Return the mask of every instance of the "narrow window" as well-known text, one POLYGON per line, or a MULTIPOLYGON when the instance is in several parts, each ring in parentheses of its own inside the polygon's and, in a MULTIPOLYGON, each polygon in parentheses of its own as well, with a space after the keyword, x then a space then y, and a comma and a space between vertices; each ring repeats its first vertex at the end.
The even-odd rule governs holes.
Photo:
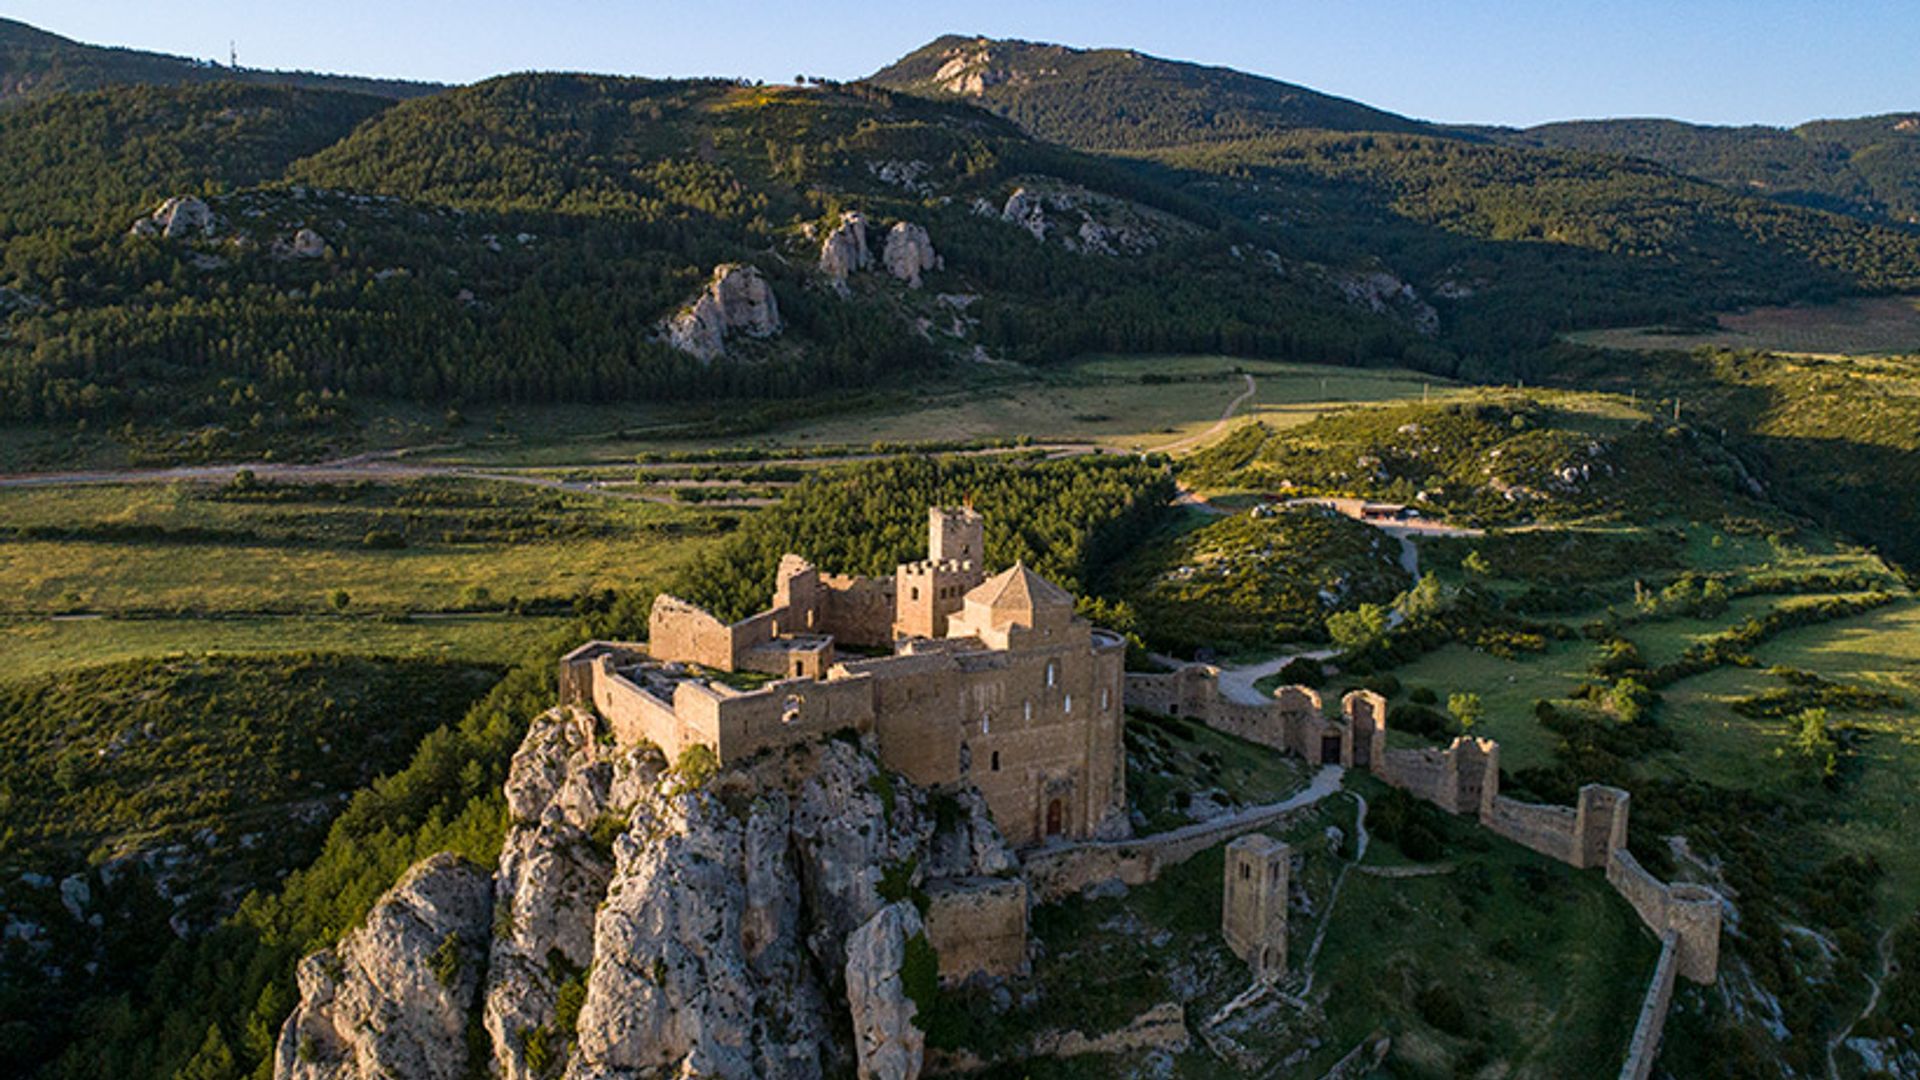
POLYGON ((1102 687, 1100 698, 1101 703, 1100 707, 1102 711, 1108 711, 1110 708, 1110 689, 1102 687))
POLYGON ((1247 864, 1243 863, 1240 865, 1241 877, 1243 880, 1250 879, 1250 868, 1247 864))
POLYGON ((1031 722, 1033 712, 1031 699, 1027 699, 1023 704, 1023 719, 1028 722, 1031 722))
POLYGON ((1000 752, 996 750, 991 752, 990 763, 990 770, 997 773, 1000 769, 1000 752))
POLYGON ((1064 696, 1063 708, 1065 713, 1071 714, 1072 710, 1072 697, 1070 693, 1064 696))
POLYGON ((919 590, 917 586, 910 587, 910 599, 916 602, 919 598, 919 590))
POLYGON ((1046 670, 1046 685, 1053 688, 1057 683, 1057 678, 1058 670, 1056 661, 1049 661, 1046 670))

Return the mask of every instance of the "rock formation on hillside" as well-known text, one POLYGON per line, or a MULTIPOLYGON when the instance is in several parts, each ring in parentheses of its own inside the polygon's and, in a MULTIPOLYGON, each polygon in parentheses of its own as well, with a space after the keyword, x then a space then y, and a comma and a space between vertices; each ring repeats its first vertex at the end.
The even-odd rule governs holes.
POLYGON ((716 267, 709 285, 692 303, 666 321, 662 330, 671 346, 704 360, 712 360, 725 354, 727 338, 736 332, 760 339, 780 332, 783 326, 772 289, 754 266, 741 264, 723 264, 716 267))
POLYGON ((468 1074, 466 1029, 485 971, 485 948, 491 917, 491 883, 483 870, 443 852, 417 865, 374 906, 365 923, 335 947, 305 957, 298 969, 300 1002, 281 1030, 275 1054, 275 1076, 287 1080, 336 1080, 389 1076, 436 1080, 455 1080, 468 1074))
POLYGON ((1040 240, 1056 239, 1065 249, 1082 253, 1115 256, 1140 255, 1160 245, 1163 233, 1191 231, 1167 215, 1077 186, 1040 180, 1014 189, 999 212, 1000 219, 1023 228, 1040 240))
POLYGON ((340 946, 302 961, 301 1002, 281 1035, 276 1077, 450 1076, 465 1066, 466 1025, 479 1011, 496 1074, 506 1079, 668 1076, 805 1078, 849 1074, 897 1080, 918 1076, 923 1048, 902 971, 909 951, 926 946, 917 911, 900 898, 929 879, 1004 874, 1018 865, 977 796, 962 792, 936 813, 933 796, 880 768, 872 742, 836 738, 794 747, 724 770, 696 789, 650 745, 623 750, 601 737, 590 714, 557 710, 535 721, 514 759, 506 788, 511 824, 492 881, 446 855, 415 868, 340 946), (452 938, 461 948, 451 984, 437 982, 441 942, 452 938), (490 952, 464 946, 476 926, 482 942, 492 924, 490 952))
POLYGON ((819 270, 843 292, 846 287, 846 280, 850 274, 872 266, 872 258, 866 238, 866 218, 856 210, 843 213, 840 223, 823 240, 819 261, 819 270))
POLYGON ((1438 312, 1418 294, 1412 286, 1386 270, 1335 274, 1330 280, 1349 304, 1375 313, 1399 318, 1417 332, 1425 336, 1437 335, 1440 328, 1438 312))
POLYGON ((902 975, 909 943, 925 933, 921 917, 911 903, 895 902, 883 908, 848 939, 846 972, 847 994, 852 1015, 859 1079, 864 1080, 891 1080, 919 1075, 924 1055, 924 1036, 913 1022, 917 1008, 908 995, 902 975))
POLYGON ((919 288, 922 283, 921 274, 940 268, 941 260, 934 250, 926 229, 919 225, 903 221, 894 224, 887 234, 882 259, 889 273, 895 278, 906 282, 910 287, 919 288))
POLYGON ((131 235, 139 237, 163 237, 170 240, 199 238, 212 235, 215 229, 215 217, 208 205, 198 197, 189 195, 169 197, 150 214, 135 221, 130 230, 131 235))

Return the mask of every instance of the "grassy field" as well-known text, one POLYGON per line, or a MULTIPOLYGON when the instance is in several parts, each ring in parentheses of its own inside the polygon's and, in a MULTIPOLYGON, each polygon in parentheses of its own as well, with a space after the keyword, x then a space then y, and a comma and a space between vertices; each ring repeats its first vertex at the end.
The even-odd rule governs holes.
POLYGON ((1889 871, 1880 893, 1883 917, 1895 917, 1920 907, 1920 854, 1911 843, 1920 823, 1920 703, 1920 601, 1907 601, 1854 619, 1789 631, 1755 649, 1756 668, 1723 668, 1682 682, 1666 691, 1665 722, 1680 735, 1681 749, 1653 762, 1660 773, 1700 777, 1722 785, 1809 804, 1828 819, 1824 833, 1843 850, 1872 855, 1889 871), (1867 733, 1836 794, 1810 784, 1785 754, 1788 731, 1784 720, 1757 720, 1739 715, 1730 707, 1735 700, 1781 685, 1766 669, 1773 664, 1817 672, 1829 679, 1892 692, 1907 701, 1907 708, 1835 713, 1834 720, 1860 724, 1867 733))
MULTIPOLYGON (((1073 364, 1035 370, 1005 366, 970 371, 959 377, 937 377, 914 389, 894 389, 841 402, 830 400, 785 403, 759 430, 709 435, 675 435, 691 421, 687 410, 645 406, 504 409, 445 435, 458 444, 422 452, 421 459, 484 465, 628 462, 642 452, 740 446, 774 448, 1031 437, 1094 443, 1111 449, 1149 450, 1207 432, 1246 388, 1244 373, 1255 376, 1256 393, 1236 409, 1235 416, 1258 415, 1282 426, 1306 421, 1329 406, 1445 395, 1454 385, 1434 376, 1396 369, 1362 369, 1225 357, 1183 356, 1091 357, 1073 364)), ((419 429, 396 423, 395 434, 419 429)))
POLYGON ((248 492, 195 484, 0 489, 0 661, 10 677, 142 657, 206 653, 265 654, 299 648, 368 655, 507 663, 546 642, 568 619, 576 596, 655 585, 718 538, 737 514, 468 480, 432 480, 390 484, 263 486, 248 492))
POLYGON ((509 663, 524 657, 570 623, 570 618, 478 614, 393 621, 372 618, 305 615, 185 619, 0 619, 0 667, 10 680, 128 660, 211 654, 248 656, 276 654, 295 649, 409 659, 438 659, 474 663, 509 663))
POLYGON ((1821 305, 1759 308, 1717 316, 1718 329, 1696 332, 1654 327, 1585 331, 1567 335, 1572 341, 1601 347, 1640 350, 1684 350, 1705 346, 1812 355, 1850 356, 1920 352, 1920 296, 1898 296, 1847 300, 1821 305))
POLYGON ((0 611, 15 616, 65 613, 314 614, 333 610, 335 590, 346 590, 350 612, 393 614, 494 608, 511 600, 561 602, 582 592, 632 586, 678 567, 713 530, 712 515, 691 509, 473 481, 432 481, 398 484, 266 489, 243 495, 221 487, 138 485, 0 490, 0 521, 9 526, 0 547, 0 611))

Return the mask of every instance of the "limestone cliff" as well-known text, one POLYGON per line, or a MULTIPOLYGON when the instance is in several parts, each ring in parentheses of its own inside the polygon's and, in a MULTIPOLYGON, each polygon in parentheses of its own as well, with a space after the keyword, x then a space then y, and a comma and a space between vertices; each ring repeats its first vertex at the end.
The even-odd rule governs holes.
POLYGON ((781 332, 783 325, 772 289, 754 266, 739 264, 724 264, 716 266, 709 284, 693 302, 666 321, 662 328, 668 342, 676 348, 709 362, 725 354, 727 339, 736 333, 763 339, 781 332))
POLYGON ((902 972, 909 950, 927 948, 917 911, 900 900, 935 878, 1005 874, 1017 865, 976 795, 932 796, 880 767, 870 740, 831 738, 731 767, 696 788, 651 747, 617 750, 586 713, 558 710, 536 721, 515 757, 506 787, 511 823, 493 879, 444 855, 419 865, 340 946, 302 962, 301 1002, 281 1034, 276 1077, 450 1076, 466 1067, 469 1025, 482 1026, 493 1073, 510 1080, 671 1075, 807 1078, 847 1074, 903 1080, 919 1075, 923 1046, 902 972), (461 950, 451 983, 437 981, 448 939, 461 950))
POLYGON ((349 934, 338 947, 305 957, 297 970, 301 1001, 282 1029, 275 1052, 275 1076, 289 1080, 341 1080, 387 1076, 453 1080, 468 1074, 467 1024, 482 982, 491 905, 489 878, 478 868, 444 852, 420 863, 378 901, 362 927, 349 934))
POLYGON ((840 223, 823 239, 819 262, 819 271, 838 289, 845 292, 847 276, 872 266, 872 258, 866 236, 866 218, 856 210, 843 213, 840 223))

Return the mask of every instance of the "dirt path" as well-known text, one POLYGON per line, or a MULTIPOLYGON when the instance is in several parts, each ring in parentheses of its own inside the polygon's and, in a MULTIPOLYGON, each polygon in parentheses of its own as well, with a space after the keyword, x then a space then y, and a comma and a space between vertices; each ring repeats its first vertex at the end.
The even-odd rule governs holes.
POLYGON ((1306 977, 1299 996, 1303 1000, 1310 998, 1314 981, 1317 958, 1334 915, 1335 906, 1348 875, 1365 860, 1370 838, 1365 825, 1368 807, 1364 797, 1355 792, 1353 796, 1357 804, 1355 827, 1357 836, 1356 853, 1352 861, 1343 866, 1330 892, 1324 913, 1316 929, 1314 937, 1303 965, 1306 977))
POLYGON ((1876 1010, 1882 991, 1882 983, 1891 965, 1894 930, 1890 929, 1881 938, 1876 949, 1879 966, 1880 976, 1866 975, 1870 988, 1869 998, 1862 1009, 1845 1028, 1835 1034, 1828 1042, 1826 1048, 1827 1075, 1832 1080, 1839 1080, 1840 1076, 1835 1055, 1838 1049, 1858 1026, 1876 1010))
POLYGON ((1223 432, 1240 406, 1254 396, 1256 389, 1256 380, 1252 374, 1243 374, 1245 389, 1228 403, 1217 421, 1202 432, 1153 448, 1154 452, 1171 454, 1180 452, 1223 432))

